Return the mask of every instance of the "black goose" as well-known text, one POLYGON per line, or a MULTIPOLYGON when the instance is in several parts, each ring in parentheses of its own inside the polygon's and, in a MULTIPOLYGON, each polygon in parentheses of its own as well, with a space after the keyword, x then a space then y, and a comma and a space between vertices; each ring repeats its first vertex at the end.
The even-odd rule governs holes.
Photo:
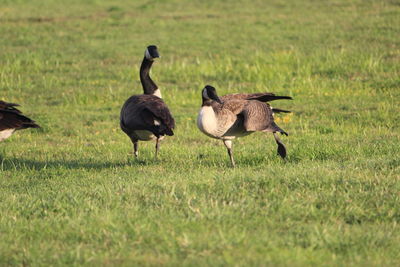
POLYGON ((286 156, 286 149, 276 133, 278 132, 285 135, 289 135, 274 122, 273 112, 289 112, 289 111, 278 109, 273 110, 268 103, 263 102, 281 99, 292 99, 291 97, 285 96, 276 96, 271 93, 247 94, 237 94, 227 95, 219 98, 214 87, 207 85, 202 91, 202 106, 198 116, 197 123, 199 129, 205 134, 210 137, 222 140, 226 146, 233 168, 235 165, 232 149, 232 140, 236 138, 248 135, 256 131, 267 132, 272 132, 278 147, 277 153, 284 159, 286 156))
POLYGON ((149 77, 149 72, 155 58, 159 58, 157 47, 153 45, 147 47, 140 69, 140 80, 143 88, 144 94, 131 96, 124 104, 121 110, 120 117, 120 127, 130 138, 134 146, 134 153, 135 157, 138 157, 138 141, 145 141, 156 140, 156 146, 155 157, 157 157, 159 146, 159 142, 166 135, 172 136, 175 125, 174 119, 171 114, 167 106, 161 98, 161 93, 154 81, 149 77))
POLYGON ((10 103, 5 102, 0 100, 0 141, 4 140, 11 136, 16 130, 20 130, 28 128, 39 128, 40 126, 36 124, 33 120, 23 115, 21 111, 16 108, 16 106, 20 106, 18 104, 10 103))

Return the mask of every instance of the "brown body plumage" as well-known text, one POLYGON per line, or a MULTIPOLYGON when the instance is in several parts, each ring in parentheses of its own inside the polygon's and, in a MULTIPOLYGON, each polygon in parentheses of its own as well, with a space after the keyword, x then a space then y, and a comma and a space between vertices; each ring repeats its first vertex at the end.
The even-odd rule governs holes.
POLYGON ((20 130, 28 128, 40 128, 34 121, 27 117, 23 115, 21 111, 16 108, 16 106, 20 106, 18 104, 10 103, 5 102, 0 100, 0 142, 7 138, 11 136, 16 130, 20 130))
POLYGON ((238 137, 245 136, 257 131, 268 132, 272 132, 278 145, 278 153, 284 159, 286 155, 286 149, 276 134, 276 132, 287 135, 274 121, 273 110, 268 103, 261 102, 279 99, 291 99, 291 97, 283 96, 276 96, 271 93, 243 94, 233 94, 224 96, 220 98, 217 95, 215 89, 211 86, 206 86, 202 91, 203 101, 202 108, 199 114, 197 123, 200 130, 210 137, 222 140, 227 148, 233 166, 235 165, 232 153, 232 140, 238 137))

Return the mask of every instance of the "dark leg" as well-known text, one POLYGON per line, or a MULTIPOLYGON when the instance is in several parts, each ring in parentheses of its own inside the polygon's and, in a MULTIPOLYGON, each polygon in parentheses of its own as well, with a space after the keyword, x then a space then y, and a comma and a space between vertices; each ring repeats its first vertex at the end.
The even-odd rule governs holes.
POLYGON ((225 146, 226 146, 228 152, 228 156, 229 155, 232 166, 233 167, 235 167, 235 164, 233 156, 232 145, 232 140, 223 140, 225 146))
POLYGON ((134 154, 135 158, 138 158, 138 141, 134 142, 134 154))
POLYGON ((285 159, 287 152, 286 154, 286 149, 284 145, 280 140, 276 132, 273 133, 273 134, 276 142, 278 146, 277 153, 284 159, 285 159))
POLYGON ((134 138, 131 137, 131 140, 133 144, 134 151, 133 153, 135 158, 138 158, 138 140, 134 138))
POLYGON ((158 137, 156 140, 156 147, 155 147, 156 149, 155 154, 155 158, 157 158, 159 149, 159 141, 160 141, 158 137))

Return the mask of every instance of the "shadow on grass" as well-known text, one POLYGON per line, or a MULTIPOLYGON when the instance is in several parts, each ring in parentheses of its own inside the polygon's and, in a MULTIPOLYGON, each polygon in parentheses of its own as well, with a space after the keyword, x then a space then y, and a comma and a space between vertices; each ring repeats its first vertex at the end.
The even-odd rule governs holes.
POLYGON ((114 169, 123 167, 146 166, 157 165, 159 162, 155 160, 144 160, 128 159, 127 161, 109 162, 103 162, 87 160, 52 160, 42 161, 29 159, 17 158, 2 158, 0 155, 0 171, 28 169, 29 170, 59 169, 91 169, 95 170, 108 169, 114 169))
MULTIPOLYGON (((70 160, 38 160, 22 158, 5 158, 0 155, 0 171, 34 170, 57 169, 67 169, 71 170, 80 169, 98 170, 107 169, 115 169, 129 167, 135 167, 158 166, 164 164, 171 164, 162 159, 146 158, 140 159, 130 158, 130 157, 125 160, 115 161, 101 161, 92 159, 70 160)), ((283 160, 278 156, 261 156, 263 155, 254 156, 238 155, 235 159, 236 163, 236 167, 253 167, 270 166, 292 164, 296 164, 301 161, 299 158, 290 156, 283 160)), ((191 163, 185 162, 195 168, 216 168, 231 169, 231 164, 228 156, 217 158, 209 158, 203 154, 200 154, 193 158, 191 163)))
MULTIPOLYGON (((279 165, 283 166, 287 164, 296 164, 300 163, 302 159, 298 157, 294 156, 289 156, 283 159, 278 155, 239 155, 235 157, 236 167, 253 167, 268 166, 275 165, 273 166, 279 165)), ((223 168, 233 168, 230 161, 228 155, 224 155, 217 159, 213 158, 208 158, 203 154, 199 154, 196 159, 200 166, 212 168, 216 167, 223 168)))

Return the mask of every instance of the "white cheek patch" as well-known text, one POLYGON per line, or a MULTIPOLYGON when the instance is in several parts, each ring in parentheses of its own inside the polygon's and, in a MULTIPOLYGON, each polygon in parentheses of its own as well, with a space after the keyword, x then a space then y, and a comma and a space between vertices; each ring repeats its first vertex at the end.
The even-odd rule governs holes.
POLYGON ((160 121, 156 120, 154 120, 154 125, 158 126, 159 124, 160 126, 160 121))
POLYGON ((151 56, 148 49, 146 49, 145 53, 145 57, 150 60, 153 58, 151 56))
POLYGON ((207 89, 203 89, 203 94, 202 92, 203 98, 208 99, 210 99, 209 95, 208 97, 207 89))

